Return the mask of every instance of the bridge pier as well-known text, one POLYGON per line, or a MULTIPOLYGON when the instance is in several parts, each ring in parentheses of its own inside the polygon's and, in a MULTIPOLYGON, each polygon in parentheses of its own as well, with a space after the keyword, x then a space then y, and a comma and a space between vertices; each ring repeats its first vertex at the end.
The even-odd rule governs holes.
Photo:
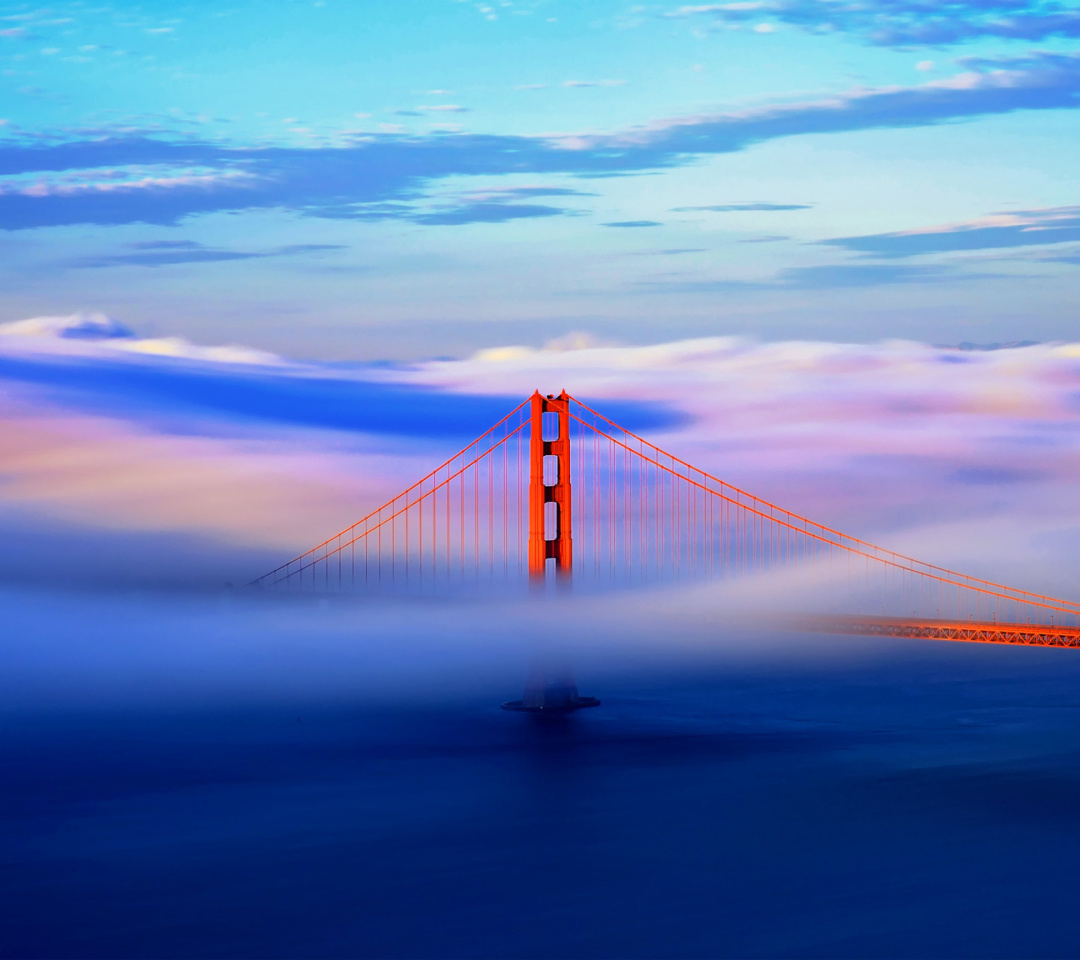
POLYGON ((538 672, 529 683, 521 700, 507 701, 502 704, 502 709, 511 711, 553 715, 566 714, 575 710, 588 707, 598 706, 600 702, 599 698, 581 696, 569 670, 538 672))

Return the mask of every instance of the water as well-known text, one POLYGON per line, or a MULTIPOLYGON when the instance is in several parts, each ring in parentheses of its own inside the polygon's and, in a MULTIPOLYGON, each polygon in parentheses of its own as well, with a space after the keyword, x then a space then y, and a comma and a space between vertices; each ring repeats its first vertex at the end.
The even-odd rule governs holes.
POLYGON ((0 952, 5 957, 1071 957, 1080 953, 1075 874, 1080 846, 1080 654, 1070 651, 911 642, 879 646, 880 657, 833 657, 821 664, 709 665, 650 673, 578 672, 582 693, 602 696, 604 705, 549 724, 499 710, 498 702, 519 692, 485 680, 476 690, 381 704, 312 697, 271 701, 77 706, 5 713, 0 731, 0 764, 4 772, 0 952))

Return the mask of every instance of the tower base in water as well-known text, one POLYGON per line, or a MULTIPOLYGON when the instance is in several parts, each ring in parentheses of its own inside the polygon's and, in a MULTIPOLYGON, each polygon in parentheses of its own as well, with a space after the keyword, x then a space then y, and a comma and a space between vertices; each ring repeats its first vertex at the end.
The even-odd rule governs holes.
POLYGON ((575 683, 562 681, 554 681, 530 686, 521 700, 508 701, 501 704, 502 709, 513 711, 540 714, 565 714, 578 709, 600 705, 599 698, 579 696, 575 683))

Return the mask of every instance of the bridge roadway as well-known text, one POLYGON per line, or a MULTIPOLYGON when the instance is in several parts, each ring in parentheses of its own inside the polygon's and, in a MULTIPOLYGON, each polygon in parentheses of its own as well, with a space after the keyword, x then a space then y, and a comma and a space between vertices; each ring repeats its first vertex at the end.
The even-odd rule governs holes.
POLYGON ((795 625, 804 629, 826 633, 1024 645, 1080 648, 1080 627, 1049 624, 1016 623, 933 619, 912 619, 855 615, 810 615, 796 619, 795 625))

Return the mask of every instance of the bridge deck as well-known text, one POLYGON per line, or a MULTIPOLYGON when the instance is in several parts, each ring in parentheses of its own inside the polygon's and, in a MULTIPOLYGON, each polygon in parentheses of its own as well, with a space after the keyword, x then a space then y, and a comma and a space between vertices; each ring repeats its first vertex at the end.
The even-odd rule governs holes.
POLYGON ((797 626, 817 632, 856 635, 897 637, 1022 645, 1069 647, 1080 648, 1080 627, 1048 624, 1029 624, 970 621, 954 621, 939 619, 910 619, 886 617, 839 615, 820 615, 799 618, 797 626))

